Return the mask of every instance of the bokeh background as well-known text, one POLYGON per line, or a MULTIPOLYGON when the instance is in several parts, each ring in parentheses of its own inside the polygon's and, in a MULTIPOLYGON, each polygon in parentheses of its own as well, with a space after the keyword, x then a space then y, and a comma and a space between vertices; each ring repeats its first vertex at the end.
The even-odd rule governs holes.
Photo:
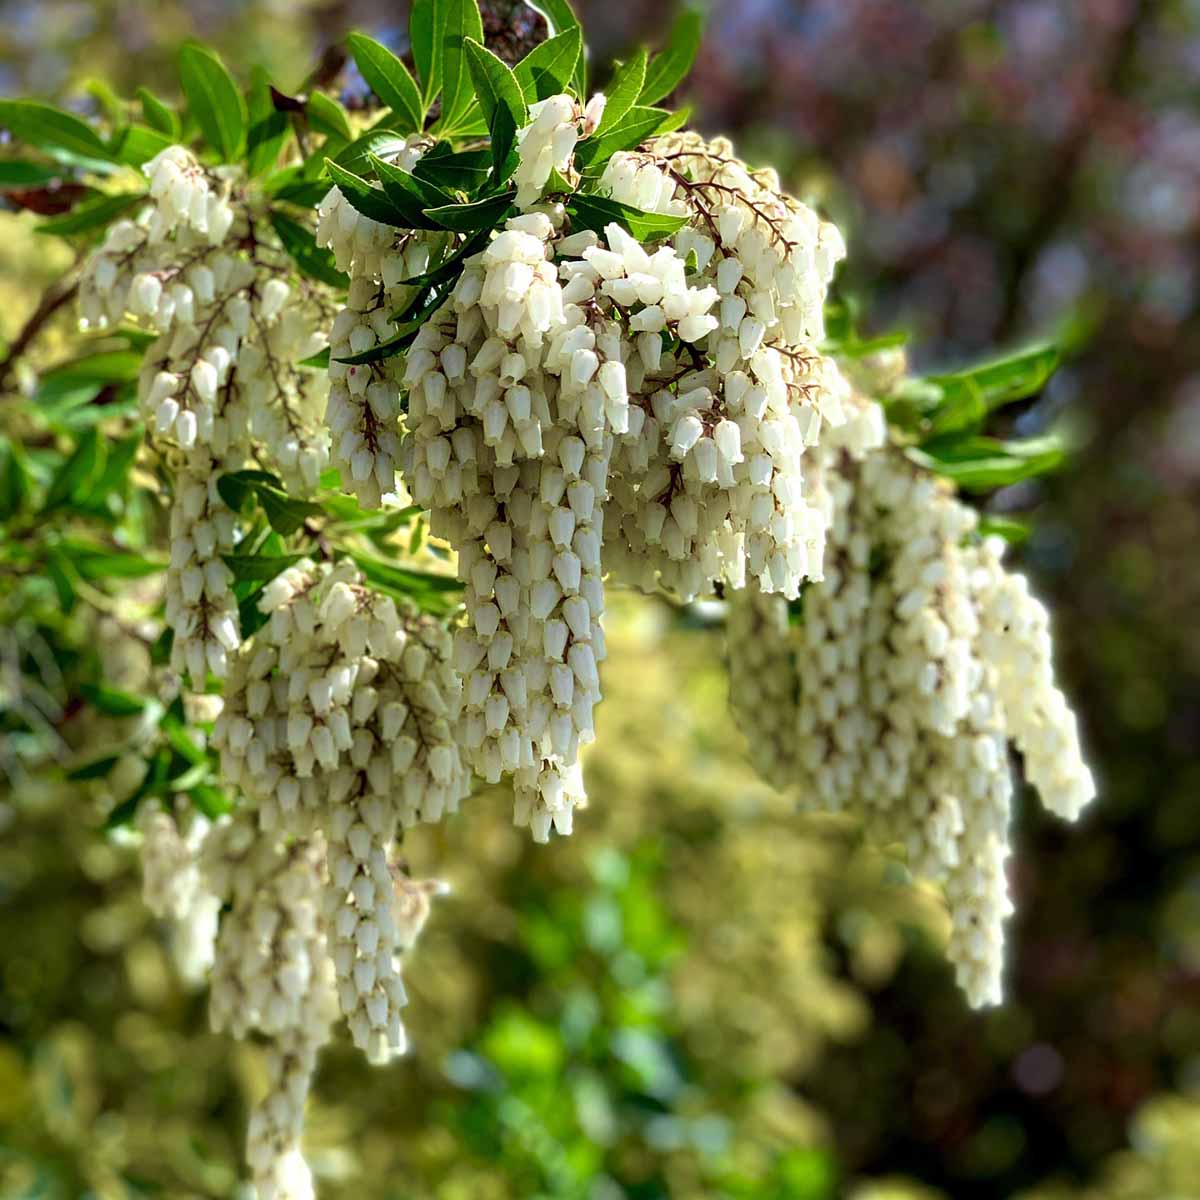
MULTIPOLYGON (((342 1043, 326 1054, 310 1121, 312 1158, 327 1198, 871 1198, 1182 1199, 1200 1197, 1200 63, 1200 6, 1193 0, 714 0, 697 70, 682 94, 703 131, 732 133, 744 157, 775 164, 793 191, 816 200, 847 230, 851 258, 841 284, 869 332, 907 328, 915 368, 949 365, 1032 336, 1067 333, 1073 353, 1044 395, 1013 417, 1022 432, 1066 427, 1078 450, 1060 476, 999 495, 996 507, 1035 514, 1036 532, 1017 554, 1054 610, 1061 672, 1080 712, 1102 794, 1079 828, 1062 828, 1025 796, 1017 814, 1009 1001, 997 1011, 969 1012, 940 957, 941 906, 840 822, 799 818, 747 770, 725 708, 718 632, 686 614, 632 598, 617 604, 598 745, 588 763, 592 804, 572 840, 537 850, 507 828, 505 798, 484 794, 443 830, 420 833, 406 848, 415 871, 452 880, 409 970, 411 1057, 372 1072, 342 1043)), ((162 935, 140 906, 132 851, 96 832, 103 798, 41 774, 0 782, 0 1197, 237 1196, 245 1105, 260 1078, 258 1051, 207 1034, 203 1000, 174 981, 162 935)), ((101 76, 126 92, 143 82, 171 94, 175 46, 189 34, 212 41, 236 70, 263 64, 292 88, 350 26, 402 45, 407 14, 394 3, 90 3, 0 3, 0 94, 38 94, 89 106, 88 79, 101 76)), ((664 32, 672 7, 663 0, 575 0, 598 64, 664 32)), ((31 216, 0 213, 4 334, 11 335, 57 261, 28 234, 31 216)), ((70 709, 59 731, 69 745, 98 731, 72 727, 70 709)))

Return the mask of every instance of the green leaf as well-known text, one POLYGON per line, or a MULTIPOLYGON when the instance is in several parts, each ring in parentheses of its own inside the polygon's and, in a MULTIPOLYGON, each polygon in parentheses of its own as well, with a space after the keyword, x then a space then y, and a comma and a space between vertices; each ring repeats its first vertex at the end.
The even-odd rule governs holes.
POLYGON ((413 167, 413 175, 446 190, 464 192, 471 196, 487 181, 492 163, 490 150, 477 150, 454 152, 449 143, 442 142, 419 159, 413 167))
POLYGON ((985 514, 980 517, 978 529, 981 536, 997 536, 1012 544, 1018 544, 1026 540, 1032 531, 1028 523, 1019 519, 1007 517, 996 514, 985 514))
POLYGON ((105 777, 119 760, 119 755, 110 754, 89 761, 67 772, 66 779, 73 781, 83 781, 105 777))
POLYGON ((442 86, 445 4, 440 0, 412 0, 410 7, 410 19, 409 32, 413 59, 422 88, 423 105, 427 110, 440 91, 442 86))
POLYGON ((81 687, 81 694, 86 701, 99 711, 107 715, 125 717, 141 714, 147 707, 148 701, 119 690, 100 685, 84 683, 81 687))
POLYGON ((443 228, 469 233, 496 228, 509 213, 516 193, 509 191, 499 195, 466 204, 455 204, 427 209, 426 216, 443 228))
POLYGON ((114 153, 123 162, 132 166, 139 167, 173 144, 173 139, 150 127, 134 123, 124 128, 114 145, 114 153))
POLYGON ((256 68, 252 74, 250 87, 247 94, 248 127, 247 132, 247 171, 252 178, 267 173, 275 167, 289 132, 289 122, 286 114, 276 109, 271 94, 269 78, 263 68, 256 68))
POLYGON ((441 28, 442 113, 437 126, 445 130, 454 130, 470 109, 474 96, 465 45, 467 38, 482 44, 484 37, 481 16, 475 0, 435 0, 433 6, 435 13, 435 25, 441 28))
POLYGON ((189 108, 209 145, 227 162, 234 162, 241 152, 245 139, 247 118, 244 102, 232 78, 218 57, 207 49, 195 44, 186 44, 181 48, 179 59, 180 80, 189 108))
POLYGON ((654 107, 632 106, 619 123, 603 132, 598 132, 579 144, 576 154, 576 162, 583 169, 593 172, 609 160, 617 152, 632 149, 659 131, 671 116, 666 110, 654 107))
POLYGON ((618 66, 606 90, 606 103, 603 116, 595 136, 599 136, 617 126, 638 100, 646 81, 648 58, 648 51, 643 47, 627 62, 618 66))
POLYGON ((146 125, 174 141, 178 141, 181 132, 179 119, 172 109, 145 87, 138 87, 135 94, 140 102, 144 121, 146 125))
POLYGON ((16 160, 0 161, 0 188, 33 188, 40 187, 62 177, 63 170, 41 164, 16 160))
POLYGON ((926 382, 941 389, 943 399, 932 418, 932 430, 937 433, 979 427, 987 414, 1002 406, 1033 396, 1042 390, 1059 365, 1060 355, 1056 345, 1039 344, 957 372, 930 377, 926 382))
POLYGON ((345 111, 340 104, 323 92, 314 91, 309 94, 306 104, 305 113, 313 129, 339 141, 350 142, 355 138, 345 111))
POLYGON ((188 794, 199 811, 210 820, 214 820, 232 810, 232 803, 228 796, 218 787, 207 784, 200 784, 191 788, 188 794))
POLYGON ((406 132, 419 132, 423 126, 426 108, 416 84, 403 62, 386 47, 368 36, 353 32, 347 39, 352 54, 364 79, 378 98, 398 116, 404 119, 405 124, 397 126, 406 132))
POLYGON ((35 232, 64 237, 94 230, 107 225, 116 217, 145 200, 146 194, 142 192, 133 192, 117 195, 103 195, 87 199, 66 214, 41 222, 34 227, 35 232))
POLYGON ((277 211, 271 211, 270 220, 285 250, 294 261, 303 275, 341 290, 348 288, 350 278, 336 268, 333 253, 316 245, 314 233, 306 226, 277 211))
POLYGON ((407 140, 389 128, 375 128, 357 138, 335 156, 335 162, 346 169, 360 175, 370 169, 370 157, 374 155, 383 157, 403 149, 407 140))
POLYGON ((328 369, 330 358, 330 349, 327 345, 324 349, 309 357, 298 361, 296 365, 302 367, 313 369, 328 369))
POLYGON ((5 454, 0 463, 0 520, 6 520, 23 510, 32 490, 32 480, 23 449, 17 443, 10 443, 5 448, 5 454))
POLYGON ((261 484, 277 488, 281 488, 281 483, 277 476, 265 471, 247 469, 241 471, 225 473, 217 481, 218 493, 227 505, 235 512, 241 512, 254 495, 256 487, 261 484))
POLYGON ((517 130, 528 122, 528 108, 521 87, 513 73, 503 61, 489 51, 478 41, 468 38, 465 43, 467 59, 479 102, 492 134, 492 153, 494 169, 498 176, 515 144, 517 130))
POLYGON ((93 427, 84 432, 71 455, 65 460, 52 479, 43 506, 44 511, 82 499, 88 494, 93 483, 103 470, 105 451, 105 445, 93 427))
POLYGON ((0 127, 7 128, 15 139, 51 153, 65 152, 82 163, 95 164, 102 170, 111 170, 112 155, 92 128, 80 119, 46 104, 28 100, 0 100, 0 127))
POLYGON ((233 573, 236 582, 251 581, 266 583, 303 558, 303 554, 290 554, 280 556, 224 555, 223 560, 233 573))
POLYGON ((602 234, 607 223, 616 222, 640 242, 646 242, 674 234, 687 223, 689 217, 667 215, 643 211, 610 198, 591 194, 577 193, 567 202, 567 210, 572 218, 573 227, 577 229, 587 228, 602 234))
POLYGON ((462 591, 463 585, 454 577, 438 575, 401 566, 360 553, 354 552, 350 556, 369 582, 382 590, 414 600, 423 610, 446 613, 458 603, 454 598, 462 591))
POLYGON ((422 288, 435 287, 457 275, 462 261, 485 248, 490 239, 490 229, 484 229, 468 240, 439 265, 420 275, 402 281, 405 285, 422 288))
POLYGON ((143 441, 143 431, 139 428, 134 432, 118 441, 109 448, 104 469, 97 479, 87 497, 88 502, 94 505, 107 499, 110 494, 124 490, 131 469, 143 441))
POLYGON ((689 9, 681 13, 672 28, 666 48, 649 63, 639 101, 642 105, 652 105, 669 95, 682 81, 691 69, 701 42, 703 30, 703 18, 699 12, 689 9))
POLYGON ((131 550, 115 549, 83 539, 67 537, 62 539, 58 545, 75 572, 85 580, 92 581, 107 579, 131 579, 144 578, 162 572, 166 567, 166 562, 151 560, 131 550))
POLYGON ((330 177, 348 202, 358 211, 372 219, 388 225, 410 228, 405 213, 399 210, 382 188, 376 188, 360 177, 340 166, 333 159, 326 159, 326 169, 330 177))
MULTIPOLYGON (((556 36, 574 30, 579 30, 582 39, 582 27, 568 0, 527 0, 528 5, 545 16, 550 33, 556 36)), ((587 92, 586 46, 577 58, 573 76, 574 90, 577 97, 584 98, 587 92)))
POLYGON ((567 91, 583 49, 582 30, 577 25, 538 45, 513 68, 513 73, 529 104, 567 91))
POLYGON ((1020 440, 1004 441, 989 437, 952 435, 933 439, 907 451, 909 457, 919 465, 951 480, 965 491, 978 493, 998 489, 1057 469, 1064 461, 1065 451, 1060 439, 1053 436, 1020 440))
POLYGON ((308 518, 322 513, 321 506, 312 502, 293 499, 282 488, 277 478, 269 473, 255 470, 245 470, 223 474, 217 481, 218 492, 223 500, 236 512, 242 511, 251 496, 256 498, 273 530, 286 538, 299 530, 308 518))
POLYGON ((395 207, 405 215, 405 225, 410 228, 437 228, 436 224, 425 213, 427 207, 441 207, 452 203, 453 197, 435 185, 420 179, 408 172, 372 155, 369 161, 383 187, 384 192, 395 207))

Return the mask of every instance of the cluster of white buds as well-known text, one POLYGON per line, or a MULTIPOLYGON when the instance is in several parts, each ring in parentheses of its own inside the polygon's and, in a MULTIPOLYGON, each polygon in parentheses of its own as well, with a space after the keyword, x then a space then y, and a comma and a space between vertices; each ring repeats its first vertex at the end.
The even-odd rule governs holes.
POLYGON ((305 1105, 320 1048, 328 1039, 336 1008, 322 909, 325 870, 320 839, 295 839, 286 845, 257 831, 243 818, 220 824, 206 840, 201 856, 209 888, 229 906, 221 921, 211 982, 210 1017, 215 1032, 226 1031, 241 1039, 253 1030, 267 1036, 267 1090, 250 1111, 246 1153, 260 1200, 310 1200, 314 1194, 311 1174, 300 1150, 305 1105))
POLYGON ((397 963, 401 934, 393 915, 394 878, 390 859, 397 828, 455 811, 470 785, 455 736, 461 702, 461 679, 451 666, 449 636, 440 624, 365 586, 349 561, 334 567, 299 563, 266 586, 260 606, 270 619, 233 661, 226 687, 226 704, 212 731, 224 779, 238 786, 256 811, 262 830, 293 837, 322 835, 328 861, 324 898, 339 1001, 356 1044, 378 1063, 404 1051, 405 1041, 399 1011, 406 1001, 397 963))
POLYGON ((514 176, 517 189, 515 202, 520 209, 530 209, 541 198, 553 173, 558 172, 569 186, 573 183, 572 166, 575 149, 580 139, 590 136, 599 125, 604 112, 607 97, 598 93, 583 107, 569 95, 559 94, 533 104, 529 110, 532 121, 517 132, 518 163, 514 176))
POLYGON ((221 678, 240 639, 231 575, 221 558, 235 549, 239 534, 236 519, 217 491, 219 476, 253 462, 281 474, 290 491, 314 490, 328 457, 320 413, 326 384, 324 374, 297 365, 323 347, 329 307, 323 293, 295 276, 275 233, 242 195, 236 168, 206 169, 181 147, 170 147, 146 165, 152 201, 134 221, 117 221, 88 265, 79 294, 84 326, 112 327, 129 315, 159 335, 146 352, 138 396, 152 443, 172 476, 171 555, 167 576, 167 619, 174 633, 171 666, 201 688, 209 672, 221 678))
MULTIPOLYGON (((584 801, 578 749, 593 739, 603 642, 604 574, 692 598, 718 582, 796 595, 802 581, 820 571, 824 531, 821 512, 804 497, 801 458, 826 423, 840 423, 845 385, 815 347, 822 334, 821 304, 842 240, 807 209, 731 159, 726 145, 668 137, 641 154, 617 156, 605 171, 606 186, 629 203, 690 218, 673 243, 648 248, 620 227, 570 232, 562 205, 546 205, 510 220, 484 250, 465 259, 452 293, 416 334, 397 382, 384 362, 352 366, 334 382, 329 415, 337 460, 364 504, 390 491, 394 441, 381 435, 369 446, 361 435, 387 415, 389 435, 408 395, 399 462, 414 501, 431 509, 431 531, 453 544, 466 592, 466 622, 456 637, 455 664, 465 679, 460 739, 475 770, 490 781, 513 775, 518 820, 539 840, 571 830, 573 810, 584 801)), ((364 219, 333 193, 323 207, 321 233, 350 269, 368 263, 330 340, 356 354, 371 350, 392 326, 371 324, 386 291, 380 235, 368 222, 369 250, 360 251, 356 231, 364 219)), ((552 169, 569 174, 575 143, 594 130, 602 109, 559 95, 536 105, 531 124, 519 132, 525 205, 536 200, 552 169)), ((419 235, 392 230, 396 252, 419 235)))
POLYGON ((793 612, 783 600, 751 591, 731 601, 728 630, 732 704, 758 769, 775 786, 797 789, 805 807, 854 813, 877 844, 903 843, 914 872, 943 885, 953 924, 948 954, 971 1004, 997 1003, 1001 996, 1004 921, 1011 911, 1005 876, 1012 781, 1007 748, 1010 739, 1025 756, 1026 775, 1052 811, 1072 819, 1094 794, 1092 777, 1082 760, 1075 718, 1054 682, 1046 614, 1022 577, 1003 570, 1001 541, 978 536, 976 512, 956 499, 951 486, 913 465, 899 450, 884 444, 882 412, 876 404, 851 400, 850 419, 809 458, 810 488, 830 509, 824 578, 808 584, 793 612))
MULTIPOLYGON (((421 288, 408 283, 435 265, 453 235, 397 229, 372 220, 359 212, 334 187, 318 207, 317 240, 332 250, 339 268, 351 276, 346 305, 339 311, 330 331, 329 395, 325 416, 331 439, 331 462, 339 471, 343 486, 356 494, 362 507, 379 508, 383 497, 394 491, 399 452, 400 400, 393 359, 353 364, 339 360, 367 353, 394 336, 421 288)), ((427 143, 422 139, 396 140, 381 157, 408 172, 419 160, 427 143)))
POLYGON ((174 964, 185 983, 195 985, 203 981, 212 965, 220 903, 206 885, 200 867, 199 855, 211 827, 206 818, 191 810, 174 814, 157 804, 143 804, 138 810, 136 824, 141 836, 140 857, 143 881, 142 891, 143 901, 150 912, 168 924, 174 964))

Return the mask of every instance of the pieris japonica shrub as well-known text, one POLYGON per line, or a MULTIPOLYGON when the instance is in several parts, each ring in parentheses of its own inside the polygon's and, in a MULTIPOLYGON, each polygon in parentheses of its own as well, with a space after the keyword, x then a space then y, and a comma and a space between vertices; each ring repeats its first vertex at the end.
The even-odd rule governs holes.
POLYGON ((11 439, 4 459, 0 515, 25 549, 7 565, 50 580, 61 603, 106 606, 135 575, 154 676, 146 695, 96 682, 85 698, 106 713, 139 718, 128 743, 78 765, 77 778, 106 776, 118 799, 108 823, 140 844, 147 904, 172 926, 181 969, 209 981, 214 1028, 270 1039, 269 1091, 251 1115, 246 1158, 263 1199, 313 1194, 300 1146, 304 1104, 318 1052, 339 1017, 372 1063, 404 1053, 402 964, 443 884, 409 878, 395 852, 406 828, 469 809, 473 781, 511 781, 515 821, 541 843, 571 832, 587 799, 582 762, 602 696, 606 589, 624 586, 685 603, 724 600, 733 710, 763 777, 808 807, 850 812, 880 846, 900 845, 914 873, 942 886, 954 925, 948 952, 971 1004, 1000 1001, 1012 742, 1048 808, 1072 819, 1093 794, 1071 711, 1054 681, 1047 616, 960 488, 981 492, 1055 466, 1057 447, 985 437, 988 412, 1041 387, 1054 353, 1038 350, 937 379, 911 380, 893 349, 859 341, 828 294, 845 247, 840 231, 723 141, 683 130, 684 116, 656 106, 685 76, 700 32, 686 15, 660 55, 636 54, 593 91, 579 27, 562 1, 544 6, 551 36, 512 67, 487 50, 474 2, 412 4, 412 72, 383 45, 355 33, 348 47, 381 106, 366 122, 320 90, 288 97, 257 78, 245 96, 212 53, 193 45, 181 52, 182 112, 147 92, 102 129, 36 102, 0 102, 0 116, 32 177, 77 179, 84 198, 40 227, 85 251, 51 308, 74 296, 81 355, 32 385, 74 395, 38 452, 11 439))

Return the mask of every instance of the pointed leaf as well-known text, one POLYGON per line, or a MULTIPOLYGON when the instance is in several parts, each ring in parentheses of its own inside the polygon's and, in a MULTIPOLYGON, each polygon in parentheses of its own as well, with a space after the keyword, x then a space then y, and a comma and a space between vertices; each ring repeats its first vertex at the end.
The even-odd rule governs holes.
POLYGON ((597 137, 617 126, 638 100, 646 81, 648 53, 643 46, 629 61, 618 66, 606 90, 606 104, 601 122, 596 132, 597 137))
POLYGON ((442 26, 442 113, 439 124, 442 129, 453 130, 467 113, 474 98, 470 71, 466 54, 465 43, 468 38, 482 44, 484 37, 481 16, 475 0, 437 0, 435 7, 442 26))
POLYGON ((481 108, 492 132, 492 156, 496 174, 502 169, 515 143, 516 131, 528 122, 528 109, 523 92, 513 73, 504 62, 475 40, 468 39, 465 43, 467 58, 481 108))
POLYGON ((8 130, 15 139, 48 152, 63 151, 83 161, 99 163, 101 169, 108 170, 113 156, 93 129, 80 119, 46 104, 27 100, 0 100, 0 127, 8 130))
POLYGON ((326 159, 326 169, 330 177, 346 199, 357 211, 374 220, 388 225, 411 228, 404 213, 400 211, 382 189, 373 187, 365 180, 340 166, 333 159, 326 159))
POLYGON ((442 88, 444 38, 445 34, 446 6, 443 0, 412 0, 410 8, 410 23, 409 30, 413 59, 421 85, 423 105, 427 110, 442 88))
POLYGON ((391 129, 377 128, 368 131, 353 141, 335 156, 335 160, 339 165, 356 174, 361 174, 370 169, 370 155, 383 157, 403 149, 406 144, 406 139, 391 129))
MULTIPOLYGON (((557 36, 574 29, 580 30, 582 41, 582 29, 578 18, 572 9, 568 0, 527 0, 528 6, 539 12, 545 17, 550 33, 557 36)), ((587 88, 586 43, 584 43, 574 69, 573 78, 575 95, 581 99, 586 96, 587 88)))
POLYGON ((247 140, 247 170, 251 178, 267 173, 275 167, 288 136, 289 126, 287 114, 276 109, 272 99, 268 75, 260 68, 255 68, 247 98, 248 119, 247 140))
POLYGON ((462 232, 472 233, 496 228, 509 213, 516 193, 509 191, 502 194, 466 204, 453 204, 426 210, 426 216, 444 228, 462 232))
POLYGON ((603 132, 598 131, 578 145, 576 156, 576 164, 584 170, 594 170, 602 166, 617 152, 632 149, 660 131, 671 116, 666 110, 653 107, 633 106, 619 123, 603 132))
POLYGON ((406 226, 410 228, 435 228, 439 227, 426 215, 425 209, 431 205, 437 207, 451 202, 451 197, 433 184, 418 179, 409 173, 371 154, 369 162, 379 178, 386 196, 396 209, 404 214, 406 226))
POLYGON ((352 54, 364 79, 378 98, 399 117, 403 118, 403 124, 395 126, 406 132, 419 132, 423 126, 426 109, 417 86, 402 61, 387 48, 373 39, 358 33, 351 33, 347 40, 352 54))
POLYGON ((639 98, 639 104, 652 105, 669 95, 683 80, 690 70, 700 46, 703 30, 703 19, 700 13, 694 10, 686 10, 680 14, 672 28, 666 48, 649 63, 644 86, 639 98))
POLYGON ((143 119, 147 125, 175 141, 180 138, 180 122, 174 111, 148 89, 144 87, 137 87, 136 94, 141 104, 143 119))
POLYGON ((512 69, 528 104, 568 91, 575 69, 583 50, 582 30, 575 26, 538 45, 512 69))
POLYGON ((671 235, 687 224, 687 216, 673 216, 644 211, 599 195, 577 193, 567 202, 567 211, 571 215, 573 227, 577 229, 590 229, 602 234, 605 225, 615 221, 639 241, 644 242, 671 235))
POLYGON ((210 146, 227 162, 236 161, 245 142, 246 114, 244 102, 232 78, 218 57, 207 49, 195 44, 186 44, 180 51, 180 81, 190 110, 210 146))
POLYGON ((70 213, 40 223, 34 227, 35 232, 65 237, 93 230, 107 225, 116 217, 146 199, 144 192, 133 192, 118 195, 93 197, 76 206, 70 213))

